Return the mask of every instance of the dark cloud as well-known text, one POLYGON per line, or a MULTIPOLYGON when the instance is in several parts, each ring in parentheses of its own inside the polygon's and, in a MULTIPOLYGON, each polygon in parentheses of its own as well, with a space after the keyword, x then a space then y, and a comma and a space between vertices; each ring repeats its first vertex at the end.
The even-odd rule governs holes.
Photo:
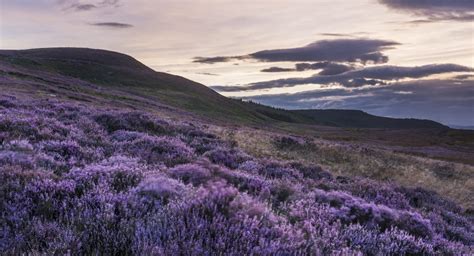
POLYGON ((112 28, 129 28, 133 27, 133 25, 125 23, 111 22, 101 22, 97 23, 93 23, 90 25, 96 26, 112 28))
POLYGON ((219 86, 211 87, 216 90, 228 92, 267 89, 283 87, 290 87, 305 84, 339 84, 346 87, 359 87, 365 85, 381 85, 391 81, 407 78, 421 78, 436 74, 439 74, 455 72, 473 72, 472 68, 454 64, 435 64, 431 65, 427 65, 414 67, 407 67, 393 66, 389 65, 368 67, 356 70, 353 70, 335 75, 316 75, 305 78, 291 78, 260 82, 254 83, 247 86, 219 86))
POLYGON ((369 39, 335 39, 333 40, 326 40, 318 41, 308 45, 301 47, 283 49, 265 50, 242 56, 229 56, 207 57, 197 57, 194 62, 205 63, 210 64, 220 62, 226 62, 237 59, 247 58, 251 58, 259 61, 272 62, 289 61, 293 62, 310 61, 355 62, 368 63, 366 62, 379 63, 386 63, 389 58, 380 52, 388 49, 400 44, 392 41, 369 39))
POLYGON ((63 9, 65 10, 82 11, 88 11, 93 10, 98 8, 113 7, 117 7, 121 4, 119 4, 120 0, 109 0, 93 1, 93 3, 83 3, 83 1, 77 0, 58 0, 57 3, 65 8, 63 9))
POLYGON ((273 67, 269 67, 271 68, 262 69, 261 72, 287 72, 296 71, 296 69, 290 68, 273 67))
POLYGON ((97 8, 97 6, 93 4, 75 4, 71 6, 71 9, 74 9, 76 11, 87 11, 97 8))
POLYGON ((345 73, 352 76, 358 76, 362 77, 379 79, 388 80, 400 79, 405 78, 420 78, 425 77, 430 75, 446 73, 457 72, 470 72, 474 71, 473 69, 468 67, 455 64, 434 64, 430 65, 426 65, 413 67, 404 67, 387 65, 381 66, 375 66, 345 73))
POLYGON ((314 70, 321 69, 327 66, 330 62, 317 62, 315 63, 296 63, 295 65, 295 69, 298 71, 314 70))
POLYGON ((349 34, 337 33, 321 33, 319 34, 323 36, 336 37, 350 37, 353 36, 349 34))
POLYGON ((334 75, 346 72, 354 69, 352 66, 338 63, 328 62, 317 62, 315 63, 296 63, 294 68, 290 68, 272 67, 260 70, 263 72, 289 72, 296 71, 317 70, 322 70, 318 73, 321 75, 334 75))
POLYGON ((339 109, 359 109, 377 115, 395 117, 408 117, 429 119, 452 125, 474 125, 474 116, 472 116, 472 103, 474 99, 474 87, 472 81, 447 80, 423 80, 393 83, 389 86, 375 87, 367 87, 359 89, 337 89, 317 90, 286 94, 262 95, 243 98, 249 100, 276 107, 288 109, 312 109, 316 108, 339 109))
POLYGON ((354 33, 321 33, 318 34, 322 36, 335 37, 344 37, 348 38, 353 37, 359 37, 363 35, 367 35, 371 33, 365 32, 356 32, 354 33))
POLYGON ((330 64, 326 65, 318 75, 335 75, 347 72, 354 69, 352 66, 336 63, 328 63, 330 64))
POLYGON ((383 85, 387 84, 387 82, 383 80, 375 79, 368 79, 361 77, 356 77, 354 78, 349 79, 342 81, 341 80, 341 84, 346 87, 360 87, 368 85, 373 86, 379 85, 383 85))
POLYGON ((352 66, 339 63, 329 62, 325 61, 327 62, 306 63, 296 63, 294 68, 298 71, 314 70, 318 70, 322 69, 322 71, 318 74, 323 75, 333 75, 343 73, 354 69, 352 66))
POLYGON ((220 76, 218 74, 206 72, 201 72, 199 73, 195 73, 197 74, 211 76, 220 76))
POLYGON ((456 21, 474 21, 474 1, 470 0, 430 0, 432 1, 424 0, 379 0, 379 2, 393 9, 409 13, 413 15, 426 17, 426 20, 418 20, 418 23, 422 22, 439 21, 447 20, 456 21))
POLYGON ((392 41, 365 39, 339 39, 335 40, 324 40, 313 43, 306 46, 294 48, 269 50, 260 51, 249 55, 258 60, 271 62, 278 61, 321 61, 350 62, 374 60, 380 59, 379 55, 374 58, 373 54, 379 54, 383 50, 389 49, 398 44, 398 43, 392 41))
POLYGON ((193 61, 193 62, 198 63, 211 64, 223 62, 229 62, 235 60, 240 60, 245 59, 250 57, 246 56, 218 56, 216 57, 195 57, 193 61))
POLYGON ((463 80, 467 80, 474 79, 474 75, 470 74, 461 74, 463 75, 458 75, 454 77, 454 79, 463 80))

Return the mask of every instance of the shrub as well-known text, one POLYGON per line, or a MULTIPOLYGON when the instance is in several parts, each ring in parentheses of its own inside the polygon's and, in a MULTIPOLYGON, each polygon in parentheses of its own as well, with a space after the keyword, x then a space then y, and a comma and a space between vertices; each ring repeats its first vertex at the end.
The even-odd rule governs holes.
POLYGON ((204 156, 208 157, 213 163, 225 165, 227 167, 232 169, 236 169, 239 165, 240 164, 248 160, 250 160, 250 156, 240 151, 235 149, 231 149, 223 148, 220 147, 205 153, 204 156))
POLYGON ((119 130, 127 130, 136 131, 147 132, 155 134, 166 134, 169 129, 168 127, 168 123, 164 121, 155 119, 154 120, 148 116, 141 113, 135 112, 127 112, 123 113, 117 112, 112 112, 108 113, 103 113, 96 116, 95 117, 96 122, 100 124, 109 132, 113 132, 119 130))
POLYGON ((291 164, 290 162, 290 167, 297 170, 302 174, 304 178, 314 179, 315 180, 328 179, 332 179, 332 177, 331 173, 325 170, 320 166, 314 165, 310 166, 306 166, 298 162, 292 162, 291 164))
POLYGON ((81 195, 97 186, 103 186, 102 188, 111 190, 117 192, 121 192, 126 191, 137 186, 143 177, 143 173, 142 166, 138 164, 136 159, 132 159, 121 156, 114 156, 97 164, 89 165, 83 168, 76 168, 71 170, 65 177, 66 178, 74 181, 76 185, 76 193, 81 195))
POLYGON ((171 199, 179 195, 179 194, 185 187, 179 182, 175 180, 167 178, 163 176, 159 176, 157 177, 151 177, 146 179, 139 184, 137 190, 140 195, 151 198, 161 200, 166 203, 171 199))
POLYGON ((181 180, 186 184, 191 183, 196 186, 204 183, 210 178, 211 174, 209 170, 199 165, 195 164, 183 164, 185 165, 180 165, 176 166, 168 171, 170 172, 170 176, 181 180))
POLYGON ((262 167, 259 171, 260 174, 266 176, 270 178, 302 178, 302 176, 300 172, 292 167, 280 162, 276 161, 265 161, 262 166, 262 167))
POLYGON ((306 141, 302 138, 297 137, 293 136, 279 136, 274 139, 274 143, 277 148, 281 150, 291 150, 300 148, 306 144, 306 141))
POLYGON ((186 163, 190 162, 194 157, 193 151, 187 145, 177 138, 164 136, 164 137, 147 136, 147 135, 128 143, 121 145, 126 153, 144 160, 150 164, 156 164, 163 163, 169 166, 186 163))

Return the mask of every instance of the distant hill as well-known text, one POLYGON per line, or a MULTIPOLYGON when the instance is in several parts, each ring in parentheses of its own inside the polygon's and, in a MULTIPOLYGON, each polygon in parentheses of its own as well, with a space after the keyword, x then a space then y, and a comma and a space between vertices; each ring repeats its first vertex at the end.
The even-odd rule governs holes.
POLYGON ((112 88, 154 99, 160 102, 213 119, 225 121, 266 124, 270 122, 280 122, 296 124, 312 124, 341 127, 406 129, 421 128, 448 128, 434 121, 413 119, 398 119, 373 116, 358 110, 284 110, 228 98, 223 96, 203 85, 182 77, 155 71, 130 56, 112 51, 82 48, 43 48, 41 49, 19 50, 0 50, 0 62, 30 70, 40 70, 80 79, 101 86, 105 89, 112 88))
POLYGON ((401 129, 424 128, 447 128, 447 127, 439 123, 429 120, 412 119, 412 118, 407 119, 391 118, 377 116, 358 110, 349 110, 328 109, 324 110, 296 110, 290 111, 311 119, 315 122, 325 125, 342 127, 365 128, 392 128, 401 129))
POLYGON ((474 130, 474 126, 470 126, 454 125, 450 125, 448 126, 454 129, 469 130, 474 130))

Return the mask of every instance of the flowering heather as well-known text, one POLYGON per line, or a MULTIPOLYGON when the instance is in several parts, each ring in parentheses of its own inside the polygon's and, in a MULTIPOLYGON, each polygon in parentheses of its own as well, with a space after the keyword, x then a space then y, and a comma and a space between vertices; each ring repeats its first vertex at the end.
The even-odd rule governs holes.
MULTIPOLYGON (((434 192, 366 179, 335 176, 321 166, 274 159, 267 159, 251 156, 235 145, 203 130, 201 125, 166 121, 159 117, 135 111, 111 111, 70 103, 9 97, 0 99, 0 255, 35 254, 182 255, 472 255, 474 251, 474 227, 472 214, 434 192)), ((305 147, 304 139, 288 136, 277 141, 279 147, 305 147)))

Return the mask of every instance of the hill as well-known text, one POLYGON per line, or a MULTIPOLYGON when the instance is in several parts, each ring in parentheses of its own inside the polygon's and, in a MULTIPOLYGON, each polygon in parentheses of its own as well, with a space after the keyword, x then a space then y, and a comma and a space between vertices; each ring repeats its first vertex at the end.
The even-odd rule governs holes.
POLYGON ((389 118, 372 115, 359 110, 346 110, 330 109, 320 110, 313 109, 311 110, 292 110, 292 112, 310 119, 317 123, 325 125, 342 127, 363 128, 377 128, 400 129, 409 129, 432 128, 438 128, 442 129, 448 127, 436 122, 428 120, 412 119, 389 118))
POLYGON ((433 121, 410 119, 395 119, 372 116, 359 111, 314 110, 294 111, 287 111, 227 98, 222 96, 203 85, 182 77, 154 71, 128 55, 104 50, 77 48, 46 48, 42 49, 18 50, 0 50, 0 60, 26 68, 58 73, 67 76, 81 79, 89 82, 140 94, 141 96, 153 97, 162 102, 215 119, 231 121, 266 123, 271 122, 282 122, 327 125, 340 127, 385 128, 401 129, 412 128, 447 128, 442 125, 433 121))

